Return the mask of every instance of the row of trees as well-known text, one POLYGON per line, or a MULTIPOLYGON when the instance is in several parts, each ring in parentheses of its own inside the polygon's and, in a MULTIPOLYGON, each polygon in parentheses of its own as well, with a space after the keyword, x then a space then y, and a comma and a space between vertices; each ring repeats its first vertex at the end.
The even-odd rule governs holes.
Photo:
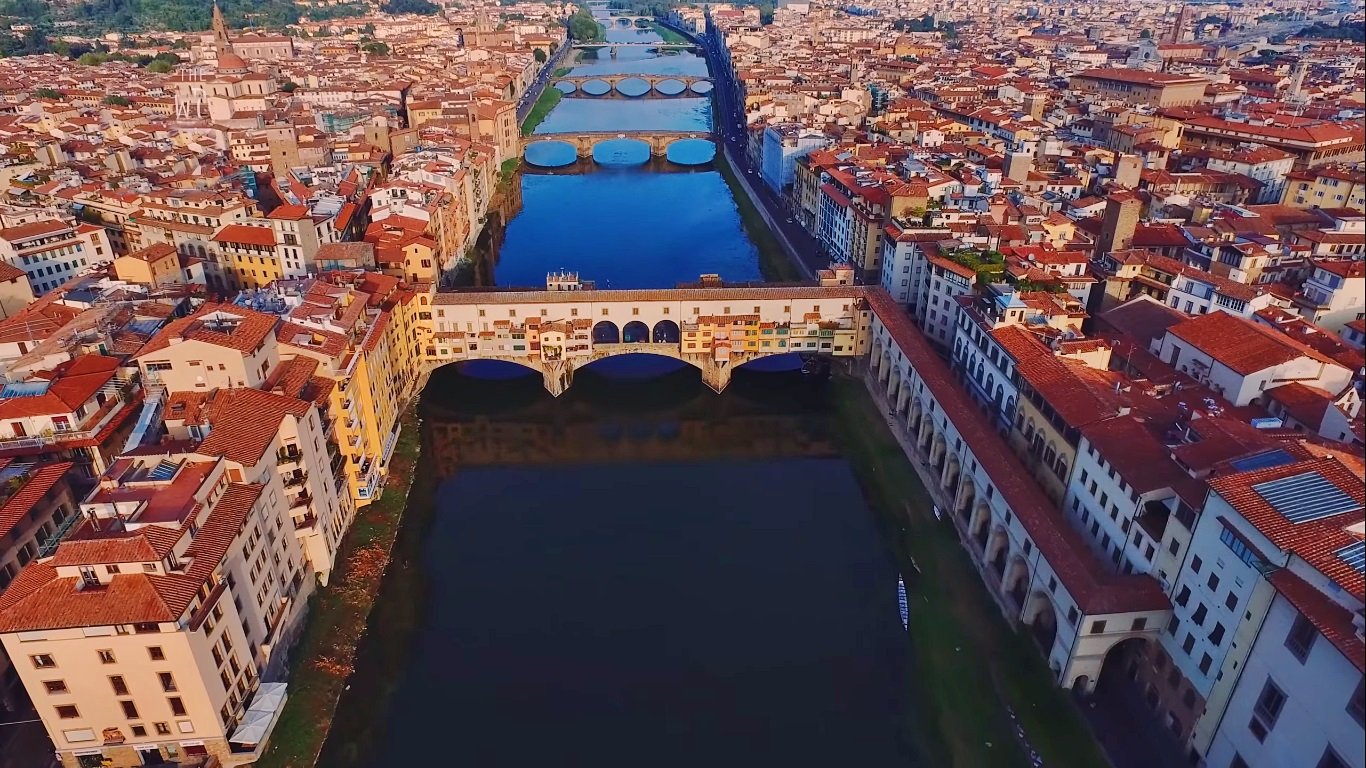
POLYGON ((567 24, 569 35, 575 42, 600 42, 605 40, 605 31, 602 25, 598 23, 586 8, 581 7, 578 11, 569 18, 567 24))
MULTIPOLYGON (((0 0, 0 17, 48 30, 57 21, 82 23, 95 32, 125 32, 161 29, 171 31, 202 31, 210 26, 212 4, 203 0, 79 0, 67 3, 48 3, 43 0, 0 0)), ((221 0, 225 17, 231 25, 279 28, 297 23, 302 19, 319 21, 362 16, 369 12, 366 4, 358 0, 350 0, 335 5, 304 8, 293 0, 221 0)), ((386 5, 397 8, 392 13, 436 13, 440 9, 427 0, 392 0, 386 5)))

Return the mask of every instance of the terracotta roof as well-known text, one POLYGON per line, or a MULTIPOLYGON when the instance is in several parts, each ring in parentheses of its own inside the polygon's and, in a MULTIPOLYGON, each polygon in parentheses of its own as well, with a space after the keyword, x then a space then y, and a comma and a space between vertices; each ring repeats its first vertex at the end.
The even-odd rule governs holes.
POLYGON ((273 228, 240 224, 230 224, 221 228, 213 237, 213 241, 269 247, 277 245, 273 228))
POLYGON ((1168 333, 1186 342, 1235 372, 1244 376, 1303 357, 1336 366, 1336 362, 1312 349, 1263 325, 1223 312, 1215 311, 1186 320, 1169 327, 1168 333))
POLYGON ((1279 549, 1296 555, 1358 599, 1363 600, 1363 573, 1347 564, 1335 555, 1336 551, 1362 539, 1361 535, 1348 532, 1346 527, 1364 521, 1363 504, 1366 500, 1366 491, 1361 473, 1350 469, 1335 457, 1311 459, 1258 470, 1220 475, 1209 480, 1209 486, 1279 549), (1356 509, 1313 520, 1293 523, 1253 488, 1261 483, 1311 473, 1317 475, 1356 501, 1356 509))
POLYGON ((157 333, 134 357, 141 358, 166 347, 179 340, 192 340, 224 347, 250 354, 273 332, 278 320, 276 316, 247 309, 231 304, 205 304, 193 315, 175 320, 162 327, 157 333), (232 329, 208 322, 209 316, 221 313, 233 316, 240 321, 232 329))
POLYGON ((280 424, 287 414, 301 419, 306 416, 312 405, 301 400, 255 389, 220 389, 210 394, 202 408, 203 419, 213 427, 198 448, 199 453, 221 456, 247 467, 255 466, 261 461, 272 442, 276 439, 280 424))
MULTIPOLYGON (((59 558, 29 564, 0 597, 0 633, 150 622, 174 622, 182 616, 199 590, 217 568, 263 490, 261 485, 232 484, 227 487, 185 553, 189 564, 183 571, 164 574, 131 573, 114 575, 107 584, 98 588, 78 589, 79 579, 74 577, 58 578, 55 566, 59 558)), ((110 551, 111 556, 124 557, 134 553, 110 551)), ((65 541, 59 545, 58 555, 73 542, 65 541)), ((108 559, 104 563, 139 561, 108 559)), ((166 531, 179 537, 181 529, 166 531)), ((145 526, 140 532, 161 526, 145 526)))
MULTIPOLYGON (((23 485, 0 506, 0 539, 10 533, 15 525, 27 517, 37 503, 64 478, 67 472, 75 465, 71 462, 56 462, 40 465, 27 473, 23 485)), ((0 467, 7 466, 12 460, 0 460, 0 467)))
POLYGON ((1355 630, 1353 613, 1344 606, 1336 602, 1289 569, 1283 567, 1270 575, 1269 580, 1273 587, 1315 626, 1317 630, 1360 670, 1366 670, 1366 646, 1355 630))
POLYGON ((0 419, 21 418, 32 416, 67 414, 72 413, 94 397, 113 379, 120 363, 117 358, 99 355, 84 355, 63 363, 53 370, 46 390, 43 394, 0 399, 0 419))

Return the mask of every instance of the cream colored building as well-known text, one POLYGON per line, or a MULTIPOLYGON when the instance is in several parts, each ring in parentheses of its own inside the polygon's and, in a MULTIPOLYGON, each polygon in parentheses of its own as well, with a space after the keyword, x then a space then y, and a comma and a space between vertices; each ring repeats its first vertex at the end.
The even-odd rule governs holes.
POLYGON ((286 534, 287 509, 280 483, 250 484, 224 460, 200 460, 186 456, 148 455, 118 460, 82 505, 83 518, 52 555, 25 569, 0 599, 0 641, 12 659, 64 767, 135 766, 174 758, 192 766, 213 755, 225 766, 248 764, 257 758, 283 704, 283 692, 272 686, 273 703, 253 701, 282 640, 297 629, 311 586, 297 539, 286 534), (251 708, 264 725, 251 743, 232 744, 232 738, 251 708))

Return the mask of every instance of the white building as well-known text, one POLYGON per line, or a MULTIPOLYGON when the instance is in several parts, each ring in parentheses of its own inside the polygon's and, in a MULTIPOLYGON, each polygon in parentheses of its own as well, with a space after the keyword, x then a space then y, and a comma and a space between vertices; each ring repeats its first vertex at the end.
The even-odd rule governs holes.
POLYGON ((822 132, 794 123, 780 123, 767 126, 763 134, 761 172, 765 182, 776 192, 780 194, 795 181, 795 160, 828 145, 829 141, 822 132))
POLYGON ((42 296, 88 268, 113 261, 113 252, 104 228, 90 224, 78 224, 56 219, 47 219, 0 228, 0 259, 25 273, 35 296, 42 296))
POLYGON ((1205 384, 1236 406, 1263 403, 1262 393, 1269 388, 1297 381, 1335 394, 1343 391, 1351 383, 1352 371, 1309 347, 1264 326, 1223 312, 1213 312, 1177 323, 1152 342, 1151 351, 1169 365, 1205 384))
POLYGON ((1211 766, 1362 766, 1366 760, 1361 719, 1363 572, 1363 472, 1357 459, 1312 456, 1296 445, 1233 461, 1232 472, 1213 478, 1175 587, 1174 613, 1161 642, 1174 664, 1205 701, 1189 746, 1211 766))

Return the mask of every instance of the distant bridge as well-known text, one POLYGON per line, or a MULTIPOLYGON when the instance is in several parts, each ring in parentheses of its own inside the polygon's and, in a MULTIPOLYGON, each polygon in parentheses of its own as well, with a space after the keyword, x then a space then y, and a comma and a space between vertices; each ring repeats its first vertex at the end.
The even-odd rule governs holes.
POLYGON ((531 144, 547 141, 563 142, 574 147, 579 158, 592 158, 595 146, 605 141, 620 139, 629 139, 642 142, 649 146, 651 155, 660 156, 666 155, 669 146, 679 141, 690 139, 701 139, 714 141, 714 135, 708 131, 678 131, 645 130, 641 131, 602 131, 592 132, 535 134, 522 137, 522 155, 531 144))
POLYGON ((709 77, 701 76, 659 75, 641 75, 624 74, 620 75, 570 76, 551 79, 551 86, 569 85, 573 87, 572 93, 582 92, 592 96, 599 95, 583 91, 583 86, 590 82, 599 81, 609 86, 609 92, 615 91, 631 96, 621 91, 620 85, 629 80, 638 80, 646 82, 648 88, 642 96, 653 93, 664 96, 698 95, 707 91, 697 91, 695 86, 702 84, 713 84, 709 77), (660 90, 658 86, 672 82, 678 83, 682 88, 676 93, 670 93, 660 90))
POLYGON ((695 49, 699 47, 697 44, 691 43, 640 42, 629 42, 605 43, 575 43, 571 46, 576 49, 621 48, 643 48, 666 49, 695 49))
POLYGON ((865 286, 839 286, 709 287, 654 290, 583 290, 458 292, 437 294, 434 304, 435 337, 431 343, 438 365, 482 358, 516 363, 542 373, 547 390, 558 397, 570 386, 575 370, 596 360, 627 354, 649 353, 681 360, 699 368, 704 382, 718 393, 727 386, 735 368, 758 358, 794 352, 849 357, 868 354, 871 312, 865 299, 865 286))

